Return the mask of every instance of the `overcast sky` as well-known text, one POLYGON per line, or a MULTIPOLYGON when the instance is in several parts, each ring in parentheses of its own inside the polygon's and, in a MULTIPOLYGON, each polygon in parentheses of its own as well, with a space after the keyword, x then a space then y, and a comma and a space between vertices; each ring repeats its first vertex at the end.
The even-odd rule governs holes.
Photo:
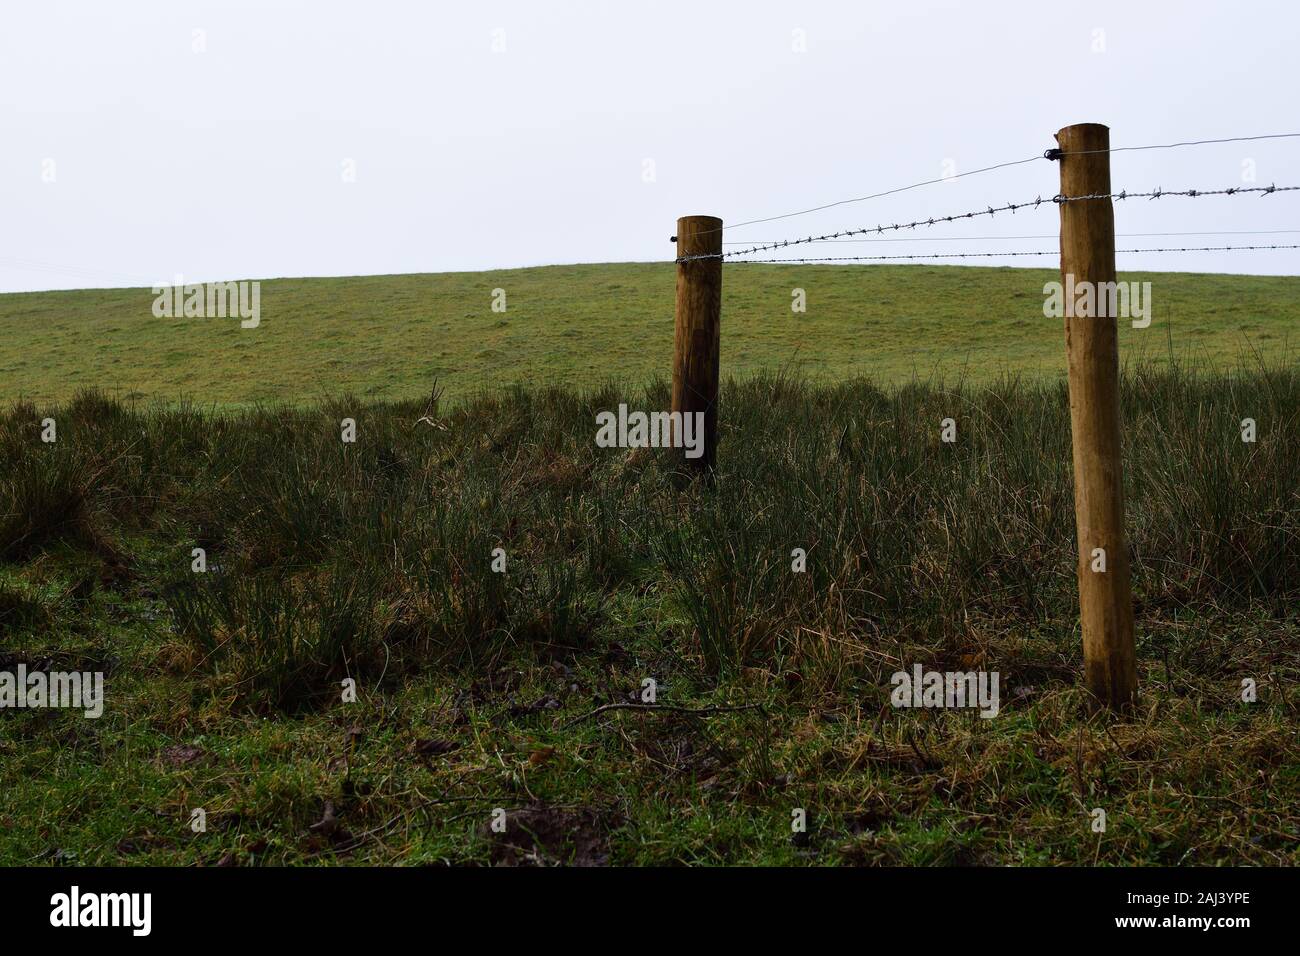
MULTIPOLYGON (((676 216, 711 213, 737 224, 1040 153, 1062 125, 1097 121, 1111 126, 1113 147, 1300 130, 1296 74, 1300 5, 1287 2, 798 2, 385 2, 5 0, 0 33, 0 291, 151 284, 179 273, 192 280, 475 270, 557 263, 668 259, 676 216)), ((1039 161, 799 217, 727 230, 727 241, 778 239, 984 208, 1056 193, 1058 167, 1039 161)), ((1133 190, 1300 184, 1300 138, 1114 154, 1113 186, 1133 190)), ((1117 206, 1117 233, 1300 229, 1300 192, 1264 197, 1137 200, 1117 206)), ((1057 210, 1047 206, 915 234, 954 241, 869 242, 810 247, 820 255, 1056 248, 1057 210)), ((1300 250, 1120 255, 1120 269, 1296 274, 1300 250)), ((1300 232, 1264 235, 1120 236, 1118 247, 1300 243, 1300 232)), ((1011 264, 1056 265, 1049 257, 1011 264)))

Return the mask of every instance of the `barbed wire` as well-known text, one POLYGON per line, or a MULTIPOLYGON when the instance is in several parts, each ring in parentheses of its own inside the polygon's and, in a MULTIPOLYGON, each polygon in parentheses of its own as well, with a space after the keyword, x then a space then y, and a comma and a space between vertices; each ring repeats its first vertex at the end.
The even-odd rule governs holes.
POLYGON ((1057 255, 1060 251, 1000 251, 991 252, 900 255, 828 257, 776 259, 732 260, 736 264, 801 263, 848 261, 878 261, 893 260, 1005 257, 1057 255))
MULTIPOLYGON (((907 237, 877 238, 849 238, 816 240, 825 243, 867 243, 982 241, 1002 241, 1036 239, 1057 239, 1059 234, 1034 234, 1030 235, 986 236, 907 237)), ((1116 238, 1187 236, 1250 235, 1300 234, 1300 229, 1272 229, 1270 230, 1233 230, 1115 233, 1116 238)), ((744 241, 723 242, 724 245, 744 245, 744 241)), ((756 240, 765 243, 780 242, 776 240, 756 240)))
POLYGON ((1281 186, 1272 185, 1265 187, 1231 187, 1220 189, 1198 190, 1194 189, 1184 190, 1164 190, 1158 187, 1154 191, 1144 192, 1131 192, 1124 190, 1118 193, 1066 196, 1058 194, 1051 200, 1058 204, 1072 202, 1103 199, 1112 199, 1118 201, 1133 198, 1148 198, 1153 200, 1171 196, 1196 198, 1213 195, 1236 195, 1258 193, 1262 196, 1275 193, 1300 190, 1300 186, 1281 186))
POLYGON ((1009 167, 1021 165, 1041 159, 1054 160, 1064 155, 1084 155, 1092 153, 1101 153, 1163 149, 1202 145, 1289 138, 1300 138, 1300 133, 1281 133, 1187 141, 1171 143, 1108 148, 1104 150, 1093 150, 1064 152, 1058 148, 1045 150, 1042 154, 1017 160, 1004 162, 890 189, 860 197, 851 198, 779 215, 753 219, 725 225, 699 234, 708 234, 734 228, 791 218, 845 205, 888 196, 914 189, 1009 167))
POLYGON ((1157 247, 1137 249, 1122 249, 1116 250, 1116 254, 1149 252, 1183 252, 1216 251, 1266 250, 1289 249, 1295 249, 1300 248, 1300 244, 1273 244, 1269 245, 1221 246, 1187 247, 1157 247))
MULTIPOLYGON (((1035 251, 1011 251, 875 256, 822 257, 804 258, 743 260, 733 260, 734 264, 774 264, 861 261, 872 261, 930 259, 1044 256, 1059 256, 1060 250, 1039 250, 1035 251)), ((1187 247, 1158 247, 1116 250, 1116 254, 1159 252, 1190 252, 1300 249, 1300 244, 1274 244, 1268 245, 1187 247)))
MULTIPOLYGON (((920 219, 910 222, 847 230, 783 241, 756 244, 744 249, 727 251, 720 253, 701 253, 678 257, 674 260, 679 263, 708 259, 729 258, 811 243, 816 243, 872 233, 881 234, 885 232, 922 227, 931 227, 937 223, 949 223, 1009 211, 1030 207, 1037 208, 1045 202, 1040 196, 1034 200, 947 216, 920 219)), ((1194 198, 1213 195, 1231 196, 1253 194, 1268 195, 1281 192, 1300 191, 1300 186, 1278 186, 1271 184, 1266 187, 1228 187, 1220 189, 1164 190, 1158 187, 1154 190, 1145 192, 1132 192, 1125 190, 1115 193, 1070 196, 1056 195, 1049 201, 1058 205, 1073 202, 1108 199, 1119 201, 1135 198, 1159 199, 1165 197, 1185 197, 1194 198)))
POLYGON ((756 244, 746 249, 721 253, 695 254, 676 258, 679 263, 701 259, 722 258, 759 252, 839 238, 872 233, 881 234, 886 232, 932 226, 941 223, 948 223, 985 216, 992 216, 999 212, 1014 212, 1019 209, 1031 207, 1036 208, 1049 201, 1040 196, 1032 200, 958 214, 920 219, 906 223, 882 224, 872 227, 844 230, 821 235, 774 242, 756 244))

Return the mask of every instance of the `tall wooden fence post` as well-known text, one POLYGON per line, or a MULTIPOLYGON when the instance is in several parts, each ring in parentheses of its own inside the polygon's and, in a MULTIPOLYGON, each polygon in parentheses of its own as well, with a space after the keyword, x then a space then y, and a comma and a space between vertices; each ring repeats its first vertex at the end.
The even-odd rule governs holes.
MULTIPOLYGON (((698 412, 704 413, 703 453, 695 458, 680 456, 687 468, 703 472, 712 472, 716 457, 720 355, 720 326, 722 271, 721 258, 677 262, 674 354, 672 372, 672 411, 686 415, 698 412)), ((710 216, 687 216, 677 219, 677 257, 700 255, 721 255, 723 220, 710 216)))
MULTIPOLYGON (((1080 605, 1086 685, 1096 699, 1113 709, 1125 710, 1135 703, 1137 689, 1133 614, 1127 541, 1125 533, 1118 380, 1117 316, 1109 314, 1117 297, 1100 293, 1116 280, 1113 206, 1109 198, 1060 203, 1060 243, 1072 436, 1080 605), (1092 315, 1075 315, 1075 291, 1085 288, 1082 283, 1092 283, 1092 315)), ((1109 128, 1098 124, 1078 124, 1058 131, 1061 196, 1110 195, 1109 128)))

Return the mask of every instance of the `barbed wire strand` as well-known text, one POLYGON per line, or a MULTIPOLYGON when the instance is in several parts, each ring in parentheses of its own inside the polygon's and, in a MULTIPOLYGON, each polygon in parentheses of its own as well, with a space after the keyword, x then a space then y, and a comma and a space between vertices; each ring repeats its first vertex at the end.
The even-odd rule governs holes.
POLYGON ((1174 148, 1190 146, 1300 137, 1300 133, 1281 133, 1176 142, 1172 143, 1110 148, 1104 150, 1072 151, 1068 153, 1050 149, 1039 155, 1019 160, 1009 161, 934 179, 927 180, 865 196, 842 200, 776 216, 753 219, 725 225, 718 229, 708 230, 699 235, 705 235, 724 230, 800 216, 840 206, 879 198, 926 186, 1032 162, 1039 159, 1053 159, 1065 155, 1081 155, 1100 152, 1116 152, 1174 148))
MULTIPOLYGON (((1038 234, 1036 235, 990 236, 910 237, 876 238, 848 238, 816 240, 825 243, 872 243, 970 241, 999 241, 1037 239, 1057 239, 1059 234, 1038 234)), ((1246 235, 1300 234, 1300 229, 1275 229, 1273 230, 1235 230, 1115 233, 1116 238, 1187 236, 1246 235)), ((745 245, 741 240, 733 242, 724 242, 724 245, 745 245)), ((780 242, 776 240, 750 240, 754 242, 770 243, 780 242)))
MULTIPOLYGON (((701 260, 732 257, 868 233, 881 233, 967 219, 1030 207, 1037 208, 1046 201, 1039 197, 1034 200, 947 216, 936 217, 905 223, 846 230, 826 234, 776 242, 756 244, 746 249, 726 251, 721 253, 703 253, 677 257, 675 261, 679 263, 701 260)), ((1050 201, 1055 204, 1104 199, 1122 200, 1145 197, 1152 200, 1168 197, 1185 197, 1194 198, 1213 195, 1237 196, 1257 193, 1261 196, 1282 192, 1300 191, 1300 186, 1278 186, 1271 184, 1266 187, 1230 187, 1219 189, 1164 190, 1160 188, 1146 192, 1131 192, 1126 190, 1116 193, 1072 196, 1056 195, 1050 201)))
MULTIPOLYGON (((909 259, 988 258, 996 257, 1059 256, 1060 250, 1040 250, 1036 251, 1012 251, 876 256, 820 257, 781 259, 731 260, 735 264, 776 264, 855 261, 877 261, 909 259)), ((1143 253, 1268 250, 1300 249, 1300 244, 1275 244, 1271 245, 1184 247, 1159 247, 1115 250, 1117 254, 1143 253)))
POLYGON ((1218 189, 1199 190, 1195 189, 1181 190, 1164 190, 1158 187, 1152 191, 1142 192, 1131 192, 1124 190, 1117 193, 1099 194, 1087 194, 1075 196, 1056 195, 1052 201, 1059 204, 1071 202, 1106 199, 1120 201, 1133 198, 1147 198, 1153 200, 1171 196, 1197 198, 1204 196, 1219 195, 1229 196, 1258 193, 1262 196, 1280 192, 1300 191, 1300 186, 1281 186, 1272 185, 1265 187, 1230 187, 1218 189))
POLYGON ((1040 196, 1032 200, 957 214, 921 219, 906 223, 880 224, 876 226, 838 231, 821 235, 767 243, 758 243, 746 249, 720 253, 701 253, 676 258, 679 263, 700 259, 721 258, 741 255, 838 238, 869 233, 882 234, 886 232, 932 226, 939 223, 949 223, 984 216, 992 216, 999 212, 1014 212, 1019 209, 1030 207, 1036 208, 1049 201, 1040 196))

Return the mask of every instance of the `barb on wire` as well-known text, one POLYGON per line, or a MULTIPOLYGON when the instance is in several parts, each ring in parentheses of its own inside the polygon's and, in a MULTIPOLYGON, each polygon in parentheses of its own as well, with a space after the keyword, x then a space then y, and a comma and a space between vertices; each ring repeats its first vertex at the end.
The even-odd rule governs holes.
MULTIPOLYGON (((1042 256, 1059 256, 1059 250, 1039 250, 1035 251, 1019 251, 873 256, 854 256, 807 258, 734 260, 736 264, 770 264, 865 261, 967 258, 1042 256)), ((1158 247, 1116 250, 1116 254, 1127 253, 1271 250, 1300 249, 1300 244, 1274 244, 1270 245, 1183 247, 1158 247)))
POLYGON ((1282 186, 1270 185, 1266 187, 1230 187, 1222 189, 1199 190, 1195 189, 1181 190, 1164 190, 1158 187, 1150 192, 1130 192, 1124 189, 1118 193, 1066 196, 1058 194, 1052 201, 1057 204, 1089 200, 1112 199, 1119 201, 1134 198, 1147 198, 1152 200, 1170 196, 1195 198, 1212 195, 1236 195, 1257 193, 1262 196, 1275 193, 1300 190, 1300 186, 1282 186))
POLYGON ((1030 207, 1037 208, 1047 201, 1040 196, 1033 200, 996 207, 989 206, 984 209, 959 214, 921 219, 906 223, 897 223, 857 229, 843 230, 828 234, 754 245, 744 249, 720 253, 695 254, 676 258, 678 262, 685 262, 706 259, 726 258, 783 248, 794 245, 820 242, 857 235, 876 234, 920 227, 931 227, 937 224, 948 223, 985 216, 993 216, 1000 212, 1014 212, 1019 209, 1030 207))

